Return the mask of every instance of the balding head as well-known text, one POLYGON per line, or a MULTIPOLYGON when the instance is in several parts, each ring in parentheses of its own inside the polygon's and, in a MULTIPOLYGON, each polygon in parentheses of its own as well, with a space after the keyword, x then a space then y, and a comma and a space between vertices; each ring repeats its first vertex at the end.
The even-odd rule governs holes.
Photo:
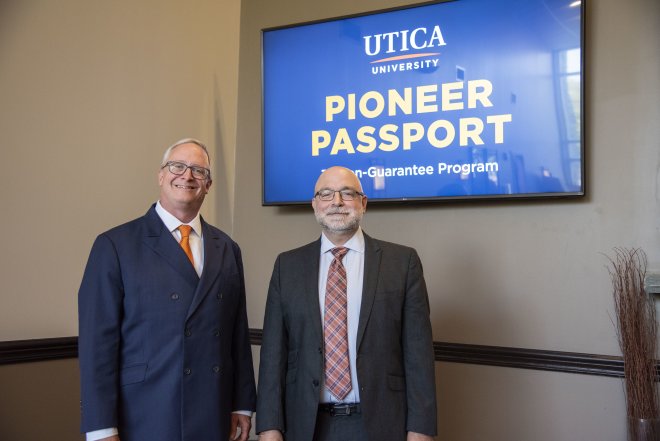
POLYGON ((339 166, 334 166, 327 169, 321 174, 317 180, 314 191, 315 195, 320 189, 327 188, 338 190, 345 188, 351 188, 362 193, 362 187, 360 182, 354 172, 347 168, 339 166))
POLYGON ((367 205, 367 198, 363 193, 360 181, 352 171, 343 167, 335 166, 324 171, 316 182, 314 196, 312 203, 317 221, 321 225, 326 236, 336 245, 342 245, 355 234, 358 229, 367 205), (323 194, 332 199, 323 200, 323 194))

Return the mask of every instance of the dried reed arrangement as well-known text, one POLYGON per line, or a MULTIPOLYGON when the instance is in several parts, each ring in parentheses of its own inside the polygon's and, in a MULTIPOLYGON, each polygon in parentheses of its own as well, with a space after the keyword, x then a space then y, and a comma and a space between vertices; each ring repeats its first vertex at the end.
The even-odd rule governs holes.
POLYGON ((609 258, 611 266, 608 270, 612 280, 619 344, 623 355, 627 406, 627 415, 631 423, 629 427, 632 439, 639 439, 641 434, 634 433, 639 429, 632 422, 633 418, 648 420, 658 418, 658 396, 656 386, 656 364, 657 322, 654 301, 644 290, 644 282, 647 266, 647 255, 639 248, 614 248, 614 258, 609 258))

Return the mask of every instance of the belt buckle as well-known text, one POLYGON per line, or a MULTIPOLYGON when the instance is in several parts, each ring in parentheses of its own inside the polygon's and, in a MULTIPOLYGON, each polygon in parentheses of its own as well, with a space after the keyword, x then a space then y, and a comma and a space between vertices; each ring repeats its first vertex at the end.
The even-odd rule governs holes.
POLYGON ((333 405, 331 409, 331 416, 350 416, 351 414, 351 406, 347 404, 342 404, 338 405, 333 405))

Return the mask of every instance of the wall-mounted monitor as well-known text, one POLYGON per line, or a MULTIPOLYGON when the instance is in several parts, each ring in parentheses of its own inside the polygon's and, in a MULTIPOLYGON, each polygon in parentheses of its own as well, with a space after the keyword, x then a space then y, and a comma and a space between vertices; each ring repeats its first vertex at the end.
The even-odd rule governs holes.
POLYGON ((584 195, 583 100, 583 2, 570 0, 454 0, 263 30, 263 205, 308 204, 312 197, 314 184, 322 170, 337 164, 348 167, 358 175, 370 202, 535 197, 571 197, 584 195))

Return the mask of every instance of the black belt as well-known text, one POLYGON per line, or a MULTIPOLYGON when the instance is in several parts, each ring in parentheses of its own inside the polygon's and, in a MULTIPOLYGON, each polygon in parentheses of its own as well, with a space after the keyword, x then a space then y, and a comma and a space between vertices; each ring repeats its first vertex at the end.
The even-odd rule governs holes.
POLYGON ((326 412, 330 413, 331 416, 349 416, 352 414, 357 414, 361 413, 360 403, 323 403, 319 405, 319 411, 326 412))

